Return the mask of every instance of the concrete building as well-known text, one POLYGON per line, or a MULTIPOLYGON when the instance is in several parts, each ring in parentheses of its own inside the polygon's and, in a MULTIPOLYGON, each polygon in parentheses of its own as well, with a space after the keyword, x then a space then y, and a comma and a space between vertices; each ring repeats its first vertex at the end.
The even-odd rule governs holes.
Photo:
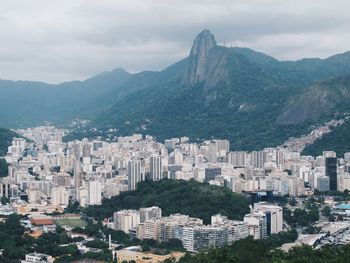
POLYGON ((162 156, 157 156, 155 155, 150 157, 150 179, 153 181, 158 181, 162 179, 163 179, 163 169, 162 160, 162 156))
POLYGON ((51 192, 51 201, 52 205, 57 206, 67 206, 69 203, 69 195, 67 190, 66 187, 62 186, 57 186, 59 187, 54 187, 51 192))
POLYGON ((52 263, 54 262, 54 258, 52 256, 44 254, 33 252, 35 253, 30 253, 25 255, 25 260, 21 260, 21 263, 52 263))
POLYGON ((141 170, 141 161, 139 160, 132 160, 128 162, 128 189, 131 191, 136 189, 137 183, 138 183, 145 180, 144 175, 141 170))
POLYGON ((229 163, 235 166, 246 166, 247 164, 247 153, 243 151, 238 151, 236 152, 229 152, 227 158, 228 156, 228 163, 229 163))
POLYGON ((264 212, 255 212, 250 214, 245 215, 244 220, 248 225, 249 229, 249 235, 253 237, 255 239, 259 239, 266 238, 267 236, 267 218, 264 212))
POLYGON ((328 157, 325 159, 326 175, 327 176, 328 176, 330 180, 330 190, 333 191, 337 191, 337 158, 335 157, 328 157))
POLYGON ((316 187, 319 191, 324 192, 328 192, 330 189, 330 178, 326 176, 318 176, 316 180, 317 182, 316 187))
POLYGON ((282 231, 283 225, 283 210, 282 208, 278 206, 265 203, 258 203, 254 204, 254 211, 260 213, 258 212, 262 212, 266 215, 267 231, 267 235, 276 234, 282 231))
POLYGON ((86 187, 88 191, 88 204, 91 205, 100 205, 102 200, 102 188, 101 183, 97 180, 93 181, 86 182, 86 187))
POLYGON ((249 230, 248 223, 244 222, 245 221, 228 220, 226 216, 219 215, 215 215, 211 217, 211 225, 213 226, 225 228, 227 231, 227 244, 230 245, 234 242, 241 239, 247 238, 249 235, 249 230))
POLYGON ((150 219, 155 218, 161 218, 162 216, 162 212, 161 208, 160 208, 156 206, 151 206, 153 207, 141 208, 139 209, 140 215, 140 222, 144 222, 150 219))
POLYGON ((223 227, 203 226, 183 226, 183 236, 182 241, 184 248, 188 251, 192 252, 196 252, 213 247, 222 247, 228 243, 228 233, 227 229, 223 227))
POLYGON ((137 210, 120 210, 122 211, 115 212, 114 215, 114 223, 113 228, 116 230, 120 230, 128 234, 130 229, 137 227, 140 222, 140 212, 137 210))

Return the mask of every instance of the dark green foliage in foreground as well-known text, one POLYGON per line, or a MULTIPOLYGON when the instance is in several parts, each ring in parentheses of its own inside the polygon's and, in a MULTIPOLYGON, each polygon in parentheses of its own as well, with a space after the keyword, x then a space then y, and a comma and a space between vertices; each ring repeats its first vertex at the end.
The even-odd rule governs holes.
MULTIPOLYGON (((208 251, 208 253, 203 252, 195 255, 186 254, 179 262, 182 263, 342 263, 349 262, 350 252, 350 245, 326 247, 321 249, 316 250, 311 247, 306 245, 294 248, 287 253, 283 252, 280 250, 271 250, 271 248, 265 241, 261 240, 244 239, 236 242, 233 245, 222 248, 212 249, 208 251)), ((171 260, 166 261, 171 263, 171 260)))
POLYGON ((319 212, 317 208, 313 208, 308 211, 304 209, 300 209, 298 208, 293 211, 289 210, 288 208, 284 208, 284 220, 290 225, 294 227, 307 227, 311 225, 313 223, 319 220, 319 212))
POLYGON ((334 128, 331 133, 326 134, 322 138, 317 140, 314 144, 307 146, 302 153, 304 155, 310 155, 315 156, 322 155, 322 152, 331 150, 336 152, 338 157, 342 157, 345 152, 350 152, 350 121, 348 120, 342 125, 334 128))
POLYGON ((87 216, 92 216, 97 219, 101 219, 112 216, 113 212, 124 209, 138 209, 142 207, 159 206, 162 210, 162 214, 165 216, 176 213, 179 213, 203 219, 205 224, 210 223, 210 219, 212 215, 220 213, 227 216, 231 219, 242 219, 245 214, 249 212, 248 203, 247 199, 234 193, 227 188, 216 186, 212 186, 208 184, 194 181, 174 180, 163 180, 156 182, 142 182, 138 184, 136 191, 125 192, 110 199, 104 199, 101 206, 91 206, 86 210, 87 216))
POLYGON ((88 248, 89 247, 100 249, 108 248, 108 245, 104 242, 100 240, 96 239, 94 240, 89 241, 85 244, 88 248))
POLYGON ((263 241, 268 246, 272 248, 280 247, 282 245, 286 243, 291 243, 295 241, 298 237, 298 234, 295 229, 291 231, 287 232, 280 232, 279 234, 275 234, 271 235, 263 241))
POLYGON ((4 249, 3 254, 0 258, 0 262, 18 262, 18 259, 23 258, 25 254, 30 251, 29 243, 26 239, 21 238, 24 232, 24 228, 19 223, 20 216, 14 214, 9 216, 5 223, 0 223, 0 249, 4 249))
POLYGON ((21 225, 19 221, 21 217, 15 214, 9 216, 5 222, 0 224, 0 249, 3 249, 3 254, 0 258, 0 262, 12 263, 19 262, 19 260, 24 258, 27 253, 35 252, 47 254, 57 258, 57 262, 70 262, 84 257, 89 258, 105 260, 110 260, 111 256, 110 252, 104 250, 100 253, 81 255, 76 245, 71 242, 75 241, 69 237, 63 228, 58 227, 55 233, 45 233, 36 239, 29 236, 24 233, 24 229, 21 225))

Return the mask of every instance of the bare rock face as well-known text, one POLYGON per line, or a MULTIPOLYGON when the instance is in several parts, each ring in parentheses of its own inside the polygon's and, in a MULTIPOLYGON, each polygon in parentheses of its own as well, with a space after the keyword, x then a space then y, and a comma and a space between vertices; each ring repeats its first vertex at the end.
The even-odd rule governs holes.
POLYGON ((183 79, 183 84, 186 85, 192 86, 207 79, 207 72, 206 67, 210 51, 212 48, 217 46, 216 41, 213 35, 209 30, 203 30, 195 39, 189 55, 189 63, 183 79))
POLYGON ((287 125, 295 125, 309 120, 314 121, 323 115, 329 114, 333 112, 338 108, 343 109, 348 108, 350 97, 350 75, 342 76, 325 81, 313 84, 302 93, 293 99, 290 103, 279 115, 276 120, 276 123, 287 125))

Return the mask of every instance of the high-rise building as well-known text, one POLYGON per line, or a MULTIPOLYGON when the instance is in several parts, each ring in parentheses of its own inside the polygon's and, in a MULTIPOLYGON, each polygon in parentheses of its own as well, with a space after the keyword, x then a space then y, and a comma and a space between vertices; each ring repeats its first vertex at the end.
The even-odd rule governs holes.
POLYGON ((162 157, 160 156, 151 156, 150 159, 150 177, 152 181, 157 181, 163 179, 163 174, 162 157))
POLYGON ((140 222, 140 212, 136 210, 120 210, 122 211, 115 212, 114 215, 114 223, 113 228, 116 230, 120 230, 128 234, 130 229, 135 228, 140 222))
POLYGON ((222 171, 220 167, 208 167, 206 168, 205 169, 205 177, 204 181, 207 182, 212 181, 210 180, 215 180, 216 176, 217 176, 221 175, 222 171))
POLYGON ((282 231, 283 225, 283 212, 282 208, 278 206, 265 203, 257 203, 255 204, 254 205, 254 210, 257 212, 261 212, 265 213, 267 222, 267 235, 276 234, 282 231))
POLYGON ((63 186, 57 186, 59 187, 54 187, 51 192, 51 203, 56 206, 67 206, 69 203, 69 195, 67 189, 63 186))
POLYGON ((90 164, 91 160, 91 145, 87 144, 83 145, 83 154, 82 161, 83 159, 83 164, 90 164))
POLYGON ((249 235, 249 228, 247 223, 242 221, 228 220, 228 218, 219 214, 220 215, 215 215, 211 217, 211 225, 214 226, 220 226, 227 229, 227 241, 228 245, 230 245, 234 242, 241 239, 247 238, 249 235))
POLYGON ((197 252, 201 250, 213 247, 220 247, 225 245, 228 243, 227 238, 227 229, 223 227, 203 226, 187 226, 183 227, 183 236, 182 241, 184 248, 188 251, 193 252, 197 252))
POLYGON ((28 197, 28 202, 31 203, 36 203, 40 202, 41 198, 41 193, 39 189, 35 188, 31 188, 33 187, 27 189, 28 197))
POLYGON ((80 145, 76 140, 72 145, 71 148, 71 153, 76 161, 80 161, 80 148, 81 150, 80 145))
POLYGON ((316 187, 319 191, 324 192, 328 192, 330 189, 330 178, 326 176, 318 176, 316 180, 317 182, 316 187))
POLYGON ((216 146, 216 150, 219 156, 222 157, 226 156, 226 155, 229 151, 229 141, 227 140, 214 140, 215 146, 216 146))
POLYGON ((97 180, 95 181, 91 181, 86 183, 88 192, 88 204, 91 205, 100 205, 102 200, 102 196, 101 191, 102 191, 101 187, 101 183, 97 180))
POLYGON ((154 218, 160 218, 162 216, 162 212, 161 208, 160 208, 156 206, 151 206, 153 207, 142 208, 141 207, 139 211, 140 213, 140 222, 145 222, 147 220, 154 218))
POLYGON ((251 153, 251 165, 256 168, 263 168, 265 161, 264 157, 265 153, 262 151, 254 151, 252 152, 251 153))
POLYGON ((350 190, 350 174, 348 173, 342 172, 344 173, 339 174, 338 179, 338 191, 340 191, 342 192, 346 190, 350 190))
POLYGON ((81 187, 82 183, 82 182, 81 165, 79 160, 76 160, 74 163, 73 175, 74 177, 74 185, 77 190, 81 187))
POLYGON ((330 184, 330 190, 333 191, 337 191, 337 158, 335 157, 327 157, 325 160, 325 164, 326 176, 330 177, 329 178, 330 184))
POLYGON ((58 174, 53 176, 53 184, 56 186, 67 186, 67 187, 71 185, 71 176, 69 174, 63 173, 58 173, 58 174))
POLYGON ((77 192, 77 196, 79 203, 81 207, 84 207, 88 205, 89 197, 89 193, 87 188, 83 187, 79 188, 77 192))
POLYGON ((265 213, 261 212, 256 212, 249 214, 245 215, 244 220, 248 225, 249 229, 249 234, 255 239, 259 239, 268 237, 267 236, 267 218, 265 213))
POLYGON ((132 160, 128 162, 128 189, 131 191, 136 189, 137 183, 144 181, 144 175, 141 170, 141 161, 139 160, 132 160))
POLYGON ((206 156, 208 162, 212 163, 216 163, 217 161, 218 156, 217 147, 215 143, 211 143, 208 147, 208 150, 206 156))
POLYGON ((229 152, 228 155, 228 163, 229 163, 235 166, 246 166, 247 164, 247 153, 244 151, 238 151, 234 152, 229 152))

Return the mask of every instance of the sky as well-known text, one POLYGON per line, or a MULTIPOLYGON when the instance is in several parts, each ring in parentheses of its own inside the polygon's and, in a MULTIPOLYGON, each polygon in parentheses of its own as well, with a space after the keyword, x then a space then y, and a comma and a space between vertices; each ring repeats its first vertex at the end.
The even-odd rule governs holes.
POLYGON ((82 80, 104 71, 121 67, 130 72, 137 72, 145 70, 160 70, 187 56, 196 35, 204 29, 209 29, 215 36, 219 45, 247 47, 263 52, 281 60, 295 60, 307 57, 318 57, 323 58, 350 50, 350 1, 345 0, 164 0, 18 0, 0 0, 0 79, 23 80, 34 80, 55 83, 73 80, 82 80))

